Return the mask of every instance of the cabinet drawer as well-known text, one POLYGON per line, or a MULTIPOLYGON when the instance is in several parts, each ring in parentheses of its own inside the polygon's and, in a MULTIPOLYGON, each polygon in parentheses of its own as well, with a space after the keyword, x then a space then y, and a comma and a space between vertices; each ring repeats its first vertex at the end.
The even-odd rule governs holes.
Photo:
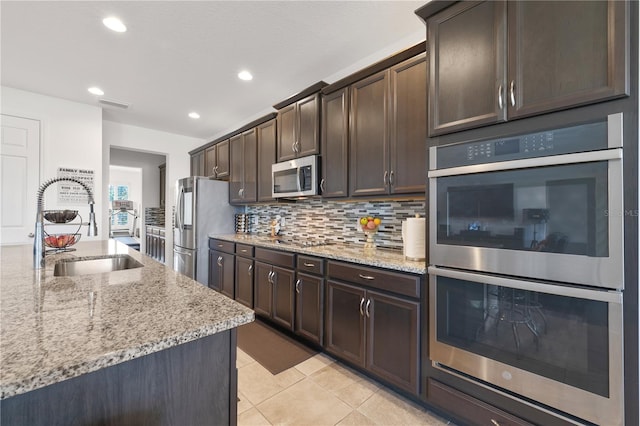
POLYGON ((327 264, 327 275, 332 278, 340 279, 345 281, 392 292, 411 297, 420 298, 420 276, 405 274, 377 269, 335 261, 329 261, 327 264))
POLYGON ((235 243, 227 241, 216 239, 209 238, 209 248, 211 249, 233 254, 235 250, 235 243))
POLYGON ((298 255, 297 262, 297 271, 320 275, 324 275, 324 260, 320 258, 302 255, 298 255))
POLYGON ((238 255, 245 257, 253 257, 254 253, 254 247, 250 245, 240 244, 236 244, 235 248, 235 252, 237 256, 238 255))
POLYGON ((468 395, 432 379, 428 379, 427 385, 428 399, 429 402, 442 408, 454 415, 454 416, 471 424, 486 425, 515 426, 532 426, 532 424, 468 395))
POLYGON ((266 249, 258 247, 255 250, 255 259, 263 261, 269 263, 273 265, 291 268, 295 268, 295 254, 266 249))

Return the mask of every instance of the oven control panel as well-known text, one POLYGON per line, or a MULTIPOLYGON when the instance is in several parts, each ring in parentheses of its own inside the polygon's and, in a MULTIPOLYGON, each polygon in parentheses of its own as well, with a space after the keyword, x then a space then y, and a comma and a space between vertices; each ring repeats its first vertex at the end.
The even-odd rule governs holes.
POLYGON ((564 128, 497 139, 467 142, 435 148, 436 161, 437 169, 521 159, 606 149, 608 145, 607 136, 607 122, 598 122, 564 128))

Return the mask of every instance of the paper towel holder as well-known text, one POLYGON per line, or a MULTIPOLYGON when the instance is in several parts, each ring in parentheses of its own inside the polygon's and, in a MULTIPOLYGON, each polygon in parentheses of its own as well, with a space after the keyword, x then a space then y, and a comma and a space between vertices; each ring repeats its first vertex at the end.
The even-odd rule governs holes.
MULTIPOLYGON (((407 227, 405 226, 407 222, 407 220, 403 221, 402 221, 401 225, 402 227, 401 231, 401 235, 403 240, 403 255, 406 260, 413 261, 422 261, 426 260, 426 255, 418 257, 407 256, 406 251, 406 246, 407 242, 406 233, 407 227)), ((420 214, 416 213, 414 218, 420 218, 420 214)), ((426 249, 426 243, 424 249, 422 250, 426 249)))

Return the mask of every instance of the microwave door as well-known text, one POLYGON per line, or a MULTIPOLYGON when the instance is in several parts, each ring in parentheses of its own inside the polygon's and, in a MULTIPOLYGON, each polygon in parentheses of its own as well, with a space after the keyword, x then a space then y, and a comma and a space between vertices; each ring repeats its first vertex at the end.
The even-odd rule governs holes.
POLYGON ((303 188, 305 188, 305 178, 304 167, 299 167, 297 171, 298 175, 297 186, 298 184, 297 189, 298 193, 302 193, 303 188))

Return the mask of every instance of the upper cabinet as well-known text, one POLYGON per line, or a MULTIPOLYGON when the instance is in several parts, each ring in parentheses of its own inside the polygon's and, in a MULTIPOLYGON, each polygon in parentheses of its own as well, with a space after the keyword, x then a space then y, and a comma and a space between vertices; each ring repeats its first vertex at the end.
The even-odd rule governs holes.
POLYGON ((230 171, 229 202, 233 204, 242 204, 256 202, 257 198, 257 130, 254 128, 236 135, 230 138, 230 171))
POLYGON ((200 151, 190 153, 191 156, 190 173, 191 176, 205 176, 205 153, 204 149, 198 150, 200 151))
POLYGON ((229 140, 224 140, 213 145, 205 149, 204 153, 205 157, 205 175, 217 179, 224 180, 228 180, 230 171, 229 157, 230 155, 230 144, 229 140))
POLYGON ((320 153, 320 96, 319 92, 327 83, 319 82, 296 95, 274 106, 278 110, 277 121, 277 163, 299 157, 320 153))
POLYGON ((271 166, 276 160, 276 119, 272 119, 257 126, 257 171, 258 175, 257 184, 257 201, 272 201, 272 181, 271 166))
POLYGON ((349 108, 349 88, 345 87, 337 91, 323 95, 322 100, 321 153, 321 173, 320 188, 322 197, 348 197, 348 173, 349 167, 348 160, 349 108))
POLYGON ((426 109, 427 99, 426 84, 427 78, 426 55, 421 54, 361 80, 351 85, 350 89, 349 158, 349 183, 351 196, 360 196, 417 193, 424 193, 426 181, 426 109))
POLYGON ((629 88, 627 31, 629 23, 628 1, 607 1, 546 2, 514 1, 460 2, 432 16, 426 15, 427 9, 416 12, 426 20, 430 68, 429 77, 429 136, 433 136, 610 99, 628 94, 629 88))

